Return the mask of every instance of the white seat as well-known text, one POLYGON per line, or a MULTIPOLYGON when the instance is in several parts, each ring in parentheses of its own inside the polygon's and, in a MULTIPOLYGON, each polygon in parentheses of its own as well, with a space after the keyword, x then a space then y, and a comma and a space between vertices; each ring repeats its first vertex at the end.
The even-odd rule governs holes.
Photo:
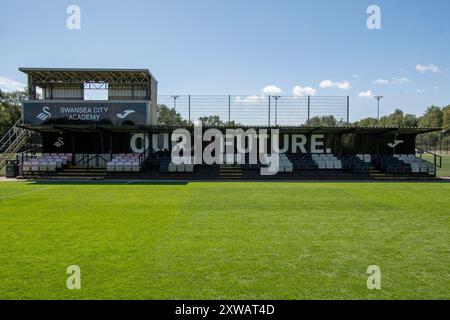
POLYGON ((169 162, 168 171, 171 172, 176 172, 177 170, 176 166, 175 164, 171 162, 170 164, 169 162))
POLYGON ((134 161, 133 163, 132 161, 132 168, 131 166, 132 170, 130 171, 135 172, 139 172, 140 170, 140 166, 138 161, 134 161))
POLYGON ((43 172, 48 170, 48 162, 44 161, 40 161, 39 164, 39 171, 42 171, 43 172))
POLYGON ((124 163, 124 167, 123 171, 127 172, 131 172, 132 170, 132 163, 131 161, 127 161, 125 162, 124 163))
POLYGON ((107 163, 107 171, 110 172, 114 172, 115 170, 115 163, 117 162, 111 162, 113 161, 107 163))
POLYGON ((57 166, 56 162, 52 161, 50 162, 48 162, 47 170, 50 172, 55 172, 57 167, 57 166))
POLYGON ((28 172, 31 171, 31 163, 27 161, 25 161, 22 165, 22 169, 24 172, 28 172))
POLYGON ((119 161, 115 163, 115 170, 116 172, 120 172, 124 171, 124 163, 120 161, 119 161))

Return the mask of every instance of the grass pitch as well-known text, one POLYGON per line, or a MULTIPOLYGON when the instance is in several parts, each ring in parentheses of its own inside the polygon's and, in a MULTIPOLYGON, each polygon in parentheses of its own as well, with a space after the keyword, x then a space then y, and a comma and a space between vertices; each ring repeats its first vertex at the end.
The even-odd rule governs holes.
POLYGON ((2 182, 0 186, 0 299, 341 299, 450 299, 450 183, 261 183, 117 184, 59 184, 2 182), (380 266, 382 274, 382 290, 367 290, 367 269, 371 264, 380 266), (81 290, 67 290, 66 285, 68 265, 79 265, 81 269, 81 290))

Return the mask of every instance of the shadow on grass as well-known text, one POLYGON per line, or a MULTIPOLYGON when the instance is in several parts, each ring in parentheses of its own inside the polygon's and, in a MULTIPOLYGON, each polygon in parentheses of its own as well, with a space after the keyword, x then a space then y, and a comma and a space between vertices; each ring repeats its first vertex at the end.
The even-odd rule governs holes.
POLYGON ((121 185, 125 186, 130 185, 170 185, 177 186, 186 185, 191 181, 175 181, 153 180, 35 180, 33 181, 29 181, 28 184, 33 185, 121 185))
POLYGON ((116 185, 120 185, 124 186, 131 185, 154 185, 177 186, 185 186, 191 183, 199 182, 202 183, 255 183, 312 183, 346 183, 350 184, 355 183, 376 183, 374 184, 383 183, 406 183, 410 184, 423 183, 450 183, 450 179, 441 179, 422 180, 391 180, 349 179, 350 180, 342 179, 325 179, 285 180, 281 179, 265 180, 203 180, 148 180, 144 179, 128 180, 107 180, 83 180, 43 179, 28 181, 27 184, 34 185, 116 185))

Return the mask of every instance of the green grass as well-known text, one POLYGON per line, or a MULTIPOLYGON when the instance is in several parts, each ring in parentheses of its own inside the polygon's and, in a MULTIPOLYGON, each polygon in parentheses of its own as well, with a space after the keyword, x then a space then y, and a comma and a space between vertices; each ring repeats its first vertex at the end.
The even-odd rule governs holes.
MULTIPOLYGON (((438 168, 437 173, 438 176, 443 177, 450 177, 450 155, 443 155, 442 158, 442 168, 438 168)), ((426 160, 432 162, 430 163, 434 163, 434 157, 431 155, 423 155, 423 158, 426 160)))
POLYGON ((47 184, 4 182, 0 184, 0 299, 272 299, 450 299, 450 184, 444 183, 200 183, 178 184, 47 184), (81 268, 82 289, 77 291, 66 290, 66 267, 78 264, 81 268), (370 291, 366 286, 368 265, 379 265, 382 272, 382 290, 370 291))

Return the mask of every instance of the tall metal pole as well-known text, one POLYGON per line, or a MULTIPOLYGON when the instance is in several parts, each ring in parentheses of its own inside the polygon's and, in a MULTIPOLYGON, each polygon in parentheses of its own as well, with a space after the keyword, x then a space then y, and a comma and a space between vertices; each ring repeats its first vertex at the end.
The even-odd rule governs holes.
POLYGON ((375 100, 376 98, 378 103, 377 106, 378 104, 377 109, 377 121, 379 125, 380 119, 380 100, 385 97, 381 96, 375 96, 375 100))
POLYGON ((347 127, 350 123, 349 119, 350 103, 350 98, 351 97, 347 96, 347 127))
POLYGON ((378 98, 377 102, 378 100, 377 113, 377 119, 379 122, 380 118, 380 101, 378 98))
POLYGON ((188 95, 188 115, 189 125, 191 122, 191 95, 188 95))
POLYGON ((277 111, 278 103, 278 99, 282 97, 280 96, 275 96, 273 97, 275 100, 275 126, 277 126, 277 111))
POLYGON ((228 98, 228 124, 231 124, 231 95, 229 95, 228 98))
POLYGON ((307 125, 309 125, 310 119, 310 101, 311 99, 310 98, 312 97, 308 96, 307 107, 307 125))
POLYGON ((179 96, 177 95, 173 95, 172 97, 174 100, 174 110, 176 110, 176 101, 178 97, 179 99, 179 96))
POLYGON ((271 104, 271 97, 269 94, 268 99, 268 125, 270 128, 270 120, 271 104))

